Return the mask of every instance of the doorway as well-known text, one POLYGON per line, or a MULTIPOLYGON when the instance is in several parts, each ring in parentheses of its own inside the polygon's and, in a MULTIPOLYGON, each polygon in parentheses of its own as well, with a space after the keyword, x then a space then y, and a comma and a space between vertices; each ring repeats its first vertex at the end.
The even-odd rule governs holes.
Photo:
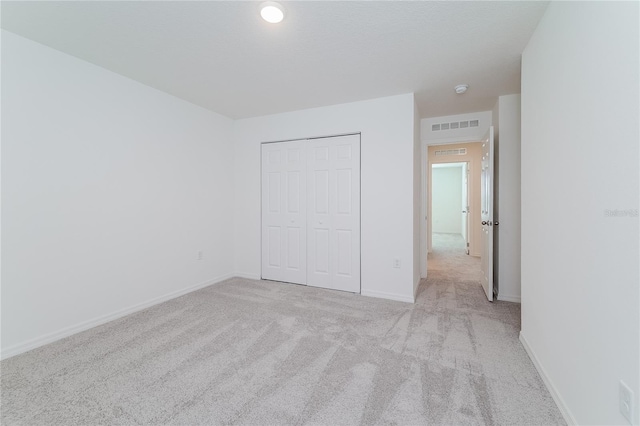
POLYGON ((452 144, 427 146, 426 159, 426 206, 427 272, 438 270, 440 274, 464 281, 480 281, 481 230, 480 221, 481 208, 480 195, 482 152, 482 141, 452 144))
POLYGON ((469 167, 468 162, 453 162, 449 163, 439 163, 433 164, 431 173, 432 179, 432 242, 434 247, 446 247, 462 251, 468 255, 469 251, 468 217, 469 205, 468 177, 469 167))

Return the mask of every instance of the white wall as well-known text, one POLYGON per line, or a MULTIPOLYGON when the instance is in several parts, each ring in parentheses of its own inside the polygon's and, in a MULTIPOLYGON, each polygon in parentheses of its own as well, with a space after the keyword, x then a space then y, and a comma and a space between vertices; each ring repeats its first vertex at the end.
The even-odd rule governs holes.
POLYGON ((235 202, 233 211, 235 219, 235 270, 239 275, 256 278, 260 277, 260 143, 264 142, 357 132, 361 132, 361 240, 362 294, 413 302, 414 278, 414 102, 413 93, 373 100, 240 120, 235 121, 235 202), (401 259, 401 268, 397 269, 392 266, 395 258, 401 259))
POLYGON ((421 138, 423 142, 428 145, 435 145, 459 142, 474 142, 481 141, 487 131, 492 124, 492 111, 484 111, 480 112, 438 117, 425 118, 421 120, 421 138), (453 129, 436 131, 432 131, 432 124, 436 124, 474 120, 479 120, 479 127, 473 127, 453 129))
POLYGON ((433 232, 438 233, 443 233, 462 234, 461 220, 462 214, 462 166, 450 167, 437 167, 440 165, 432 165, 432 220, 433 232))
POLYGON ((426 250, 422 253, 420 242, 420 231, 421 217, 423 216, 422 207, 422 164, 421 139, 420 135, 421 127, 420 112, 414 98, 413 131, 413 140, 414 144, 413 159, 413 232, 413 264, 414 270, 413 274, 414 286, 413 293, 415 298, 420 281, 421 275, 421 270, 425 271, 424 275, 426 278, 426 250), (422 259, 424 253, 424 261, 422 259))
POLYGON ((6 357, 82 329, 195 286, 207 284, 232 275, 233 202, 233 124, 231 120, 75 58, 4 31, 2 37, 2 356, 6 357), (203 261, 196 260, 198 250, 203 252, 203 261))
POLYGON ((520 168, 521 160, 520 151, 521 147, 520 94, 500 96, 493 111, 493 117, 495 133, 495 178, 494 221, 498 221, 499 225, 494 227, 494 258, 495 262, 494 275, 494 281, 498 288, 498 299, 513 302, 520 302, 521 298, 520 238, 521 228, 520 168))
POLYGON ((640 182, 639 175, 639 89, 639 2, 551 2, 523 54, 522 67, 522 339, 570 421, 582 424, 627 424, 618 406, 618 381, 622 379, 635 391, 636 412, 634 424, 640 423, 639 351, 639 230, 638 217, 640 182), (607 210, 619 210, 618 216, 607 216, 607 210))

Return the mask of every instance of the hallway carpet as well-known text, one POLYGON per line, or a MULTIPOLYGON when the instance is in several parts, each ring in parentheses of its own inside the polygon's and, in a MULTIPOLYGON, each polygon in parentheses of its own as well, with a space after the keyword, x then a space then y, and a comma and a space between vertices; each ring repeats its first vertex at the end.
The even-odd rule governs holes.
POLYGON ((561 415, 518 340, 520 308, 516 303, 487 302, 478 281, 468 280, 475 266, 473 257, 455 271, 450 248, 435 248, 430 260, 429 278, 421 283, 415 305, 289 284, 234 278, 1 362, 1 424, 11 425, 177 424, 181 425, 222 424, 271 425, 279 424, 354 425, 394 424, 405 425, 469 425, 564 424, 561 415))
POLYGON ((428 271, 436 273, 439 280, 462 281, 476 281, 480 282, 480 258, 467 255, 465 248, 465 242, 461 234, 432 233, 432 252, 428 257, 428 271))

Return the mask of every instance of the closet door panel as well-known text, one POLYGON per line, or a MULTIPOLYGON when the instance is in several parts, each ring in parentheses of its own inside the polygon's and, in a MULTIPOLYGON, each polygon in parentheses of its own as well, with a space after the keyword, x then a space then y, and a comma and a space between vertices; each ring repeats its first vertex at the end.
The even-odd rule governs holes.
POLYGON ((262 278, 306 285, 306 250, 307 246, 306 217, 306 153, 304 141, 285 142, 262 144, 262 278))
POLYGON ((360 293, 360 135, 350 135, 337 137, 315 139, 308 142, 308 174, 315 177, 308 182, 308 229, 309 241, 308 264, 308 285, 360 293))

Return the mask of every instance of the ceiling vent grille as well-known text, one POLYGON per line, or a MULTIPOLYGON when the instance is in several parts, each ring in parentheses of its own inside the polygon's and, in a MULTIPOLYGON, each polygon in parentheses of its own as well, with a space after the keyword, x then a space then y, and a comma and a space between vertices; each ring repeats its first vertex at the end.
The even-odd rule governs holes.
POLYGON ((432 124, 432 128, 431 131, 433 132, 445 130, 451 130, 468 128, 473 127, 479 127, 479 120, 475 119, 477 120, 472 120, 446 123, 432 124))
POLYGON ((467 153, 467 149, 465 148, 461 148, 457 149, 435 150, 435 156, 441 156, 460 155, 466 155, 467 153))

